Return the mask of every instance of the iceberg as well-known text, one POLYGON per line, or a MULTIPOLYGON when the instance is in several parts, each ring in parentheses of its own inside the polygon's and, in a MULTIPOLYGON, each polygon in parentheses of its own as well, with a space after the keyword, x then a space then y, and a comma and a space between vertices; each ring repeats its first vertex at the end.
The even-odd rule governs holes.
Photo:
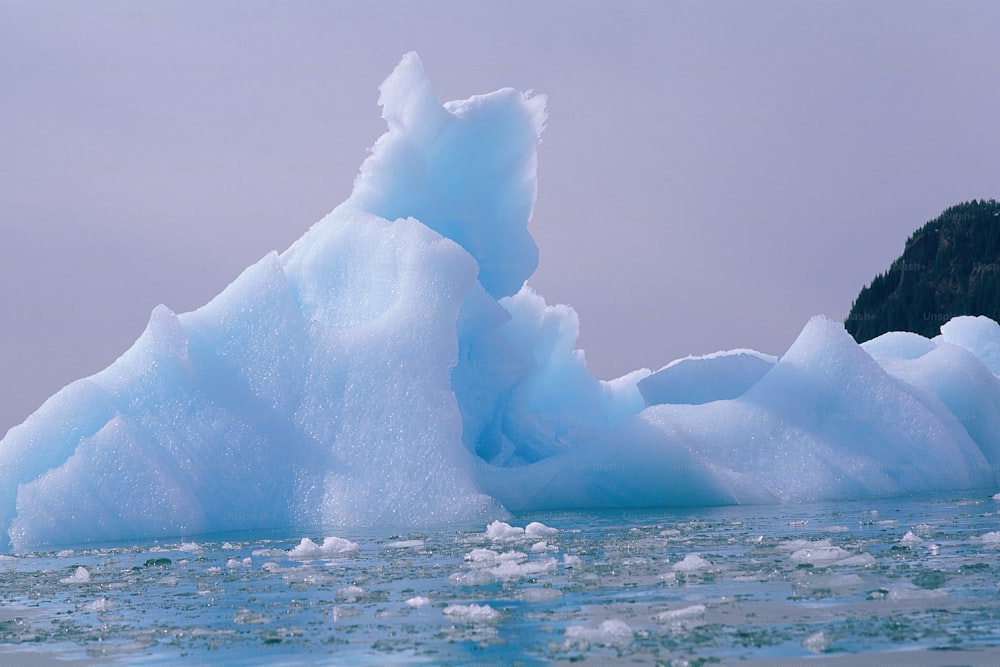
POLYGON ((505 518, 508 511, 574 508, 718 505, 864 497, 963 489, 996 489, 1000 447, 1000 325, 983 318, 955 318, 934 340, 895 332, 858 347, 839 323, 816 316, 780 358, 742 350, 679 360, 654 373, 644 368, 609 382, 593 378, 576 343, 580 324, 572 307, 549 304, 527 284, 539 260, 528 229, 536 194, 537 145, 547 119, 545 98, 509 89, 441 104, 416 54, 409 53, 381 85, 379 101, 388 129, 362 165, 351 195, 286 250, 263 257, 202 308, 181 315, 157 305, 138 341, 108 368, 64 387, 0 442, 0 550, 14 552, 54 545, 281 528, 412 526, 505 518))

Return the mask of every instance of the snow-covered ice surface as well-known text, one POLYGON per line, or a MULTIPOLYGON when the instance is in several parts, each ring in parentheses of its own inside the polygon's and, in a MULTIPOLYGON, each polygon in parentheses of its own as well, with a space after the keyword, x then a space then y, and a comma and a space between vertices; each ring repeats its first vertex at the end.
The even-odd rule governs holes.
POLYGON ((570 664, 771 664, 819 656, 840 664, 985 664, 996 659, 1000 638, 1000 540, 1000 502, 982 497, 948 495, 928 498, 679 510, 546 513, 511 517, 508 526, 544 533, 545 550, 535 551, 538 536, 479 523, 401 533, 355 529, 334 536, 314 534, 309 560, 296 553, 305 535, 195 536, 187 540, 22 553, 0 559, 0 663, 78 661, 99 664, 570 664))

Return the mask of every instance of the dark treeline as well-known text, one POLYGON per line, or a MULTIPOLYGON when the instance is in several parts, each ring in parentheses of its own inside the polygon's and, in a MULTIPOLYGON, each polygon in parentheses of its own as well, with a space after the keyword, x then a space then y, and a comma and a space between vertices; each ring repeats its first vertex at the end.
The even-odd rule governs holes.
POLYGON ((889 331, 908 331, 931 337, 937 335, 942 324, 957 315, 984 315, 1000 321, 1000 204, 994 199, 967 202, 950 208, 912 234, 906 243, 903 254, 857 295, 845 324, 846 329, 860 343, 889 331))

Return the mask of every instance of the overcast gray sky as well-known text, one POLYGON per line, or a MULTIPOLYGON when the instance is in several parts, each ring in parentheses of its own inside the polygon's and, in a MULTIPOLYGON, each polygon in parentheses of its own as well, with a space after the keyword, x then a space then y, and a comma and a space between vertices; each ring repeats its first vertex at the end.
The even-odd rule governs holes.
POLYGON ((283 249, 348 195, 358 167, 384 128, 376 105, 377 87, 406 51, 417 50, 443 101, 511 86, 548 94, 550 115, 539 156, 540 192, 531 229, 540 248, 540 267, 530 283, 550 301, 572 304, 580 314, 583 347, 594 374, 605 379, 642 366, 657 368, 675 358, 740 346, 780 355, 813 313, 843 319, 860 287, 889 265, 913 230, 955 202, 1000 196, 1000 3, 895 1, 785 2, 247 2, 0 2, 0 237, 6 257, 0 266, 0 435, 66 383, 104 368, 134 341, 159 302, 180 313, 201 306, 266 251, 283 249))

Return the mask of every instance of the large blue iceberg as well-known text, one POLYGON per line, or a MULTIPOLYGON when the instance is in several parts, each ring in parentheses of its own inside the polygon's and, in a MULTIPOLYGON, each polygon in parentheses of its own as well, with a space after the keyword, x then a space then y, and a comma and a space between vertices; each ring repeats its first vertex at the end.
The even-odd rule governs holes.
POLYGON ((545 100, 509 89, 441 105, 415 54, 407 54, 381 87, 380 102, 388 128, 362 166, 350 197, 284 252, 265 255, 204 307, 178 315, 159 305, 136 343, 106 370, 66 386, 0 442, 0 549, 18 551, 47 545, 285 527, 416 525, 498 517, 508 510, 762 503, 995 487, 1000 459, 1000 326, 984 318, 955 318, 933 340, 895 332, 858 347, 839 323, 815 317, 780 359, 743 349, 681 360, 653 373, 643 369, 610 382, 594 379, 576 342, 579 321, 571 307, 549 305, 525 283, 536 267, 538 251, 527 229, 536 194, 536 147, 546 119, 545 100))

